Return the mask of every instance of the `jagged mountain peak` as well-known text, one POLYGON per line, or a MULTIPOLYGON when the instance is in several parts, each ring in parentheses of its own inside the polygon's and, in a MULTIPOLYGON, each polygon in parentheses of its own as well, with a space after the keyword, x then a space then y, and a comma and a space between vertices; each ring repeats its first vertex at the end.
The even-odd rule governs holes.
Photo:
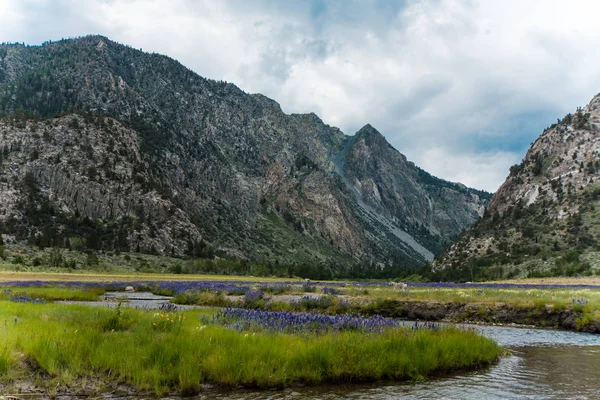
POLYGON ((563 274, 568 270, 591 264, 592 268, 600 267, 600 254, 595 250, 600 237, 600 219, 596 210, 600 203, 600 96, 596 95, 586 106, 566 115, 548 128, 536 139, 519 165, 512 166, 508 177, 491 200, 486 217, 471 228, 436 261, 435 266, 441 270, 459 270, 475 266, 485 275, 495 270, 493 277, 563 274))
POLYGON ((367 123, 367 124, 357 131, 355 135, 358 138, 374 139, 380 141, 387 141, 383 135, 376 129, 370 124, 367 123))
POLYGON ((232 256, 267 262, 306 263, 327 272, 357 264, 370 267, 416 266, 429 259, 477 218, 487 199, 439 180, 427 179, 368 124, 352 137, 345 136, 338 128, 328 126, 315 113, 285 115, 277 102, 259 94, 249 95, 233 84, 205 79, 169 57, 144 52, 95 35, 40 46, 4 48, 0 62, 0 148, 5 148, 0 165, 0 229, 13 234, 17 241, 36 242, 50 231, 61 243, 77 236, 79 245, 94 248, 124 248, 158 253, 232 256))
POLYGON ((584 187, 593 182, 594 177, 585 174, 580 165, 596 161, 598 154, 596 133, 600 125, 600 96, 596 95, 585 108, 578 108, 574 114, 570 113, 547 129, 536 139, 519 165, 513 166, 507 179, 494 196, 489 207, 489 211, 503 213, 509 207, 513 206, 519 201, 525 201, 527 205, 540 201, 550 196, 553 201, 556 197, 555 192, 552 188, 552 183, 558 181, 578 187, 584 187))
POLYGON ((380 134, 371 124, 367 123, 362 128, 357 131, 357 134, 367 135, 370 134, 380 134))

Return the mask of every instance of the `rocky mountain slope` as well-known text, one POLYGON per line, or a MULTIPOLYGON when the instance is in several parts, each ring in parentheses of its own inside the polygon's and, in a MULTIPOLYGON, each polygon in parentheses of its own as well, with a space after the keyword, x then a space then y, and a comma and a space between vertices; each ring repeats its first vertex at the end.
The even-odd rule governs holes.
POLYGON ((205 79, 166 56, 141 52, 97 35, 36 46, 0 45, 0 135, 0 221, 6 237, 15 242, 26 240, 42 246, 62 245, 96 249, 126 249, 144 252, 211 257, 216 254, 262 261, 286 263, 309 263, 340 271, 354 264, 374 266, 416 266, 429 261, 481 215, 491 195, 438 179, 414 166, 369 125, 350 137, 311 114, 284 114, 276 102, 259 94, 247 94, 232 84, 205 79))
POLYGON ((600 95, 596 95, 586 107, 566 116, 544 131, 531 146, 521 164, 511 167, 509 177, 492 198, 485 216, 475 224, 435 261, 433 267, 438 273, 451 279, 463 278, 471 280, 477 277, 538 276, 588 274, 596 272, 600 266, 599 240, 600 236, 600 146, 600 95))

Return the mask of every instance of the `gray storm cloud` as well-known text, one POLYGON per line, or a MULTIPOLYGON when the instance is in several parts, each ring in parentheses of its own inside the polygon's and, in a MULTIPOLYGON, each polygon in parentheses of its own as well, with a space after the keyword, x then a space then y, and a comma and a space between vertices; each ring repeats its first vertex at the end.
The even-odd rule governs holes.
POLYGON ((169 55, 206 77, 231 81, 248 92, 260 92, 278 101, 286 112, 316 112, 324 121, 350 134, 370 122, 399 150, 418 165, 440 177, 492 191, 502 183, 510 165, 519 162, 531 141, 556 119, 586 103, 600 88, 600 54, 594 51, 600 32, 595 16, 599 15, 600 4, 593 1, 514 0, 446 1, 217 1, 94 1, 90 0, 26 1, 0 0, 0 41, 35 43, 97 32, 134 47, 169 55))

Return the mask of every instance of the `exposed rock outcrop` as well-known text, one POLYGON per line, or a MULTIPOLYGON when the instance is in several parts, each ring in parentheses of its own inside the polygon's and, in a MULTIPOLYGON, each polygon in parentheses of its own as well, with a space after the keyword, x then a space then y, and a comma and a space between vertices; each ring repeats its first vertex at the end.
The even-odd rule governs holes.
POLYGON ((596 95, 586 107, 566 116, 545 130, 531 146, 521 164, 511 167, 510 174, 491 200, 485 217, 473 226, 435 261, 434 268, 439 271, 446 271, 448 277, 471 279, 476 276, 498 278, 510 276, 529 276, 591 274, 600 267, 600 254, 598 250, 600 235, 600 218, 597 210, 600 202, 600 95, 596 95))
POLYGON ((412 164, 369 125, 350 137, 311 114, 284 114, 276 102, 259 94, 249 95, 232 84, 204 79, 168 57, 140 52, 97 35, 36 46, 0 45, 0 114, 5 116, 0 126, 0 147, 6 149, 0 169, 0 191, 5 229, 22 239, 39 240, 45 229, 60 237, 59 244, 72 237, 94 242, 95 246, 179 254, 190 252, 202 256, 209 247, 227 254, 258 261, 323 264, 331 268, 346 268, 355 263, 377 266, 416 266, 428 261, 481 215, 491 195, 432 177, 412 164), (101 229, 102 237, 92 238, 93 229, 101 229))

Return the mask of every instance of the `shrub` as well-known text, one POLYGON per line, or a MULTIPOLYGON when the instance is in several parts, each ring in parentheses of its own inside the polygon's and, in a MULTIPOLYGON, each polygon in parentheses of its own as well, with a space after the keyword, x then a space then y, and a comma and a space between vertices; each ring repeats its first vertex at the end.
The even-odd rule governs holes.
POLYGON ((303 296, 298 304, 296 303, 299 308, 304 310, 325 309, 329 308, 333 303, 333 298, 330 296, 322 296, 317 298, 308 296, 303 296))
POLYGON ((313 293, 317 291, 317 287, 316 286, 309 283, 306 283, 302 285, 302 291, 305 292, 313 293))
POLYGON ((181 265, 182 264, 175 264, 169 268, 169 272, 176 274, 181 274, 183 273, 183 269, 181 265))
POLYGON ((116 331, 122 331, 126 330, 131 326, 132 322, 129 314, 125 312, 122 307, 122 303, 120 301, 116 308, 114 313, 104 320, 102 324, 103 329, 105 332, 116 331))
POLYGON ((265 303, 263 299, 265 294, 261 291, 247 291, 244 296, 244 307, 251 308, 264 308, 265 303))

